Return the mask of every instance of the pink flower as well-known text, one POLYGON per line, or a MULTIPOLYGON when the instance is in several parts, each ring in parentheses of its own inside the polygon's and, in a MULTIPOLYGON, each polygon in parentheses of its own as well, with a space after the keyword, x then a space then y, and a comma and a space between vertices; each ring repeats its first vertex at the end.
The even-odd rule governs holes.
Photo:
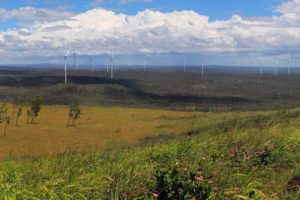
POLYGON ((158 199, 159 195, 160 194, 154 193, 153 194, 154 199, 158 199))
POLYGON ((184 172, 187 172, 189 170, 187 169, 189 168, 186 167, 182 168, 183 173, 184 172))
POLYGON ((198 182, 202 182, 204 180, 203 176, 197 176, 196 179, 198 182))

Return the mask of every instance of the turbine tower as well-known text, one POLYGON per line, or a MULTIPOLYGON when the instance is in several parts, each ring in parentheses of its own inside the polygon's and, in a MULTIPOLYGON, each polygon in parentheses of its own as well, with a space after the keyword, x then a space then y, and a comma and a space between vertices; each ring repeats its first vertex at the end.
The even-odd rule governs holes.
POLYGON ((78 72, 78 66, 77 59, 77 55, 75 51, 75 49, 72 45, 73 55, 73 64, 74 68, 76 68, 78 72))
POLYGON ((202 59, 202 76, 204 76, 204 59, 202 59))
POLYGON ((94 70, 94 58, 93 55, 90 59, 90 75, 92 75, 92 73, 94 70))
POLYGON ((107 60, 106 67, 106 71, 109 72, 109 55, 107 55, 107 60))
POLYGON ((68 51, 66 48, 65 50, 64 61, 64 65, 65 79, 65 85, 67 82, 67 57, 69 56, 70 52, 71 49, 69 47, 68 51))
POLYGON ((144 54, 144 64, 143 62, 144 67, 144 71, 146 71, 146 54, 144 54))
POLYGON ((260 74, 262 77, 263 73, 263 66, 264 58, 262 57, 260 57, 260 74))
POLYGON ((114 66, 114 55, 112 51, 110 60, 111 70, 111 79, 114 79, 114 68, 113 70, 114 66))
POLYGON ((184 72, 186 72, 186 54, 184 54, 184 72))
POLYGON ((115 55, 114 57, 114 69, 115 73, 117 70, 116 57, 115 55))
POLYGON ((274 76, 278 77, 276 76, 278 76, 278 68, 277 70, 278 66, 278 61, 274 62, 274 76))

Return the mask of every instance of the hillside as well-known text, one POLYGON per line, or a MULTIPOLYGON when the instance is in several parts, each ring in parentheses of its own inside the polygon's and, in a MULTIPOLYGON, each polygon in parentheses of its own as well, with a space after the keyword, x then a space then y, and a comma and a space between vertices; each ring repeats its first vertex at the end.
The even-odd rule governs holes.
POLYGON ((181 134, 171 135, 163 133, 149 137, 132 144, 112 144, 101 150, 95 150, 87 153, 69 152, 52 157, 42 156, 37 158, 4 162, 0 164, 0 199, 7 199, 135 199, 154 198, 164 199, 165 195, 170 195, 179 198, 181 194, 190 197, 196 195, 213 199, 300 199, 299 193, 287 191, 287 182, 294 176, 299 174, 300 149, 300 136, 299 131, 300 109, 271 112, 241 113, 229 113, 222 115, 211 113, 207 117, 201 118, 202 114, 196 117, 195 126, 182 130, 181 134), (191 187, 196 188, 200 193, 195 194, 195 190, 186 190, 191 187), (168 193, 170 188, 178 188, 172 193, 168 193))
POLYGON ((211 72, 202 77, 200 71, 188 71, 185 73, 179 71, 155 70, 146 72, 130 70, 116 72, 114 81, 109 78, 110 74, 105 71, 94 71, 91 76, 90 71, 69 71, 69 84, 64 85, 63 70, 35 69, 30 70, 0 70, 0 93, 5 95, 0 95, 0 101, 5 102, 13 102, 15 97, 19 97, 22 102, 26 104, 31 99, 35 96, 40 96, 43 100, 43 104, 62 105, 68 105, 72 102, 77 102, 82 105, 91 106, 116 106, 131 107, 156 108, 172 110, 195 111, 223 111, 268 110, 284 108, 293 108, 300 105, 300 94, 296 91, 300 91, 300 79, 297 73, 292 75, 281 74, 277 77, 272 76, 272 74, 266 74, 262 77, 258 74, 242 74, 211 72))

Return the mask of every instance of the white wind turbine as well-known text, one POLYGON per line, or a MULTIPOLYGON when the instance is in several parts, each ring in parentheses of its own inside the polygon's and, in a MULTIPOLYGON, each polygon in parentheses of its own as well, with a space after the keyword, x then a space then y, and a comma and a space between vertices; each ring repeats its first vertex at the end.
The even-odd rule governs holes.
POLYGON ((79 70, 77 59, 77 55, 75 51, 75 49, 76 48, 72 47, 73 51, 73 64, 77 71, 79 70))
POLYGON ((67 82, 67 57, 69 56, 71 49, 72 48, 67 49, 69 50, 65 49, 64 61, 64 65, 65 79, 65 85, 67 82))
POLYGON ((278 68, 277 70, 278 66, 278 61, 274 62, 274 73, 273 71, 274 76, 276 76, 277 78, 278 74, 278 68))
POLYGON ((204 58, 202 58, 202 72, 201 70, 202 73, 202 77, 204 74, 204 58))
POLYGON ((109 72, 109 55, 107 55, 106 67, 106 71, 109 72))
POLYGON ((184 54, 184 69, 183 69, 185 73, 186 71, 186 54, 184 54))
POLYGON ((260 71, 261 77, 263 74, 263 66, 264 58, 262 57, 260 57, 260 71))
POLYGON ((143 63, 144 67, 144 71, 146 71, 147 66, 146 65, 146 54, 144 54, 144 58, 143 63))
POLYGON ((114 57, 114 69, 115 73, 117 70, 116 57, 115 55, 114 57))
POLYGON ((110 60, 111 68, 111 79, 114 79, 114 55, 112 51, 110 60))
POLYGON ((92 75, 92 73, 94 70, 94 58, 93 55, 90 59, 90 75, 92 75))

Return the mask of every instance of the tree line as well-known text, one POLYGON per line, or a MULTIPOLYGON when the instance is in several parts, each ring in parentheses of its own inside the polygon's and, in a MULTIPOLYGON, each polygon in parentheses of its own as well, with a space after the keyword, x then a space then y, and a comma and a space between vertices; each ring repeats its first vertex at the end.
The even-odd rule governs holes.
MULTIPOLYGON (((3 127, 2 134, 4 138, 6 135, 7 126, 9 126, 13 121, 15 126, 18 126, 19 122, 19 120, 23 112, 22 111, 23 109, 18 97, 16 97, 13 103, 13 108, 12 106, 13 111, 11 116, 9 115, 7 103, 5 103, 1 104, 0 109, 0 125, 3 127)), ((38 123, 38 117, 41 110, 42 105, 42 101, 40 97, 36 95, 36 97, 29 101, 29 108, 26 113, 27 115, 26 122, 32 124, 34 124, 38 123)), ((80 118, 81 110, 78 104, 76 103, 71 103, 69 106, 68 117, 66 126, 71 127, 75 125, 76 120, 80 118)))

